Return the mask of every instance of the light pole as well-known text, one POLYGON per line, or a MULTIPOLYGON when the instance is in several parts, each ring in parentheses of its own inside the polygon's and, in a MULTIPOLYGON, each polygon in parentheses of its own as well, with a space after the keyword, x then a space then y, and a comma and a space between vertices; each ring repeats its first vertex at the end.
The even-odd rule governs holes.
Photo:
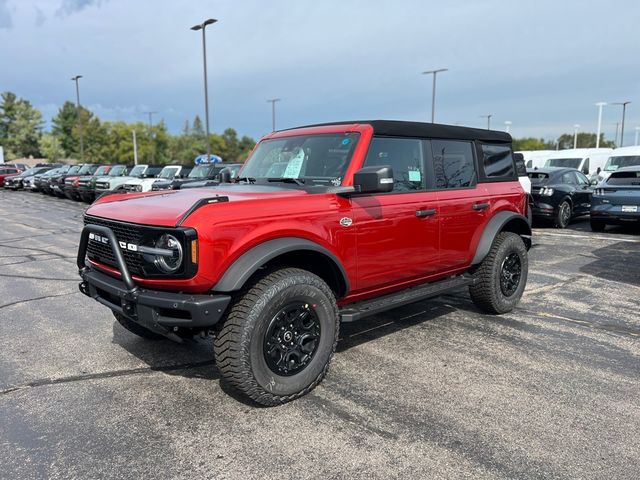
POLYGON ((640 127, 636 126, 638 127, 635 127, 635 144, 636 146, 639 145, 639 141, 640 127))
POLYGON ((491 119, 493 115, 492 114, 488 114, 486 115, 482 115, 479 117, 483 118, 487 118, 487 129, 490 130, 491 119))
POLYGON ((205 31, 207 26, 217 22, 217 19, 210 18, 204 21, 202 24, 195 25, 190 29, 194 31, 202 30, 203 59, 204 73, 204 83, 205 105, 205 125, 206 131, 207 153, 207 160, 209 160, 211 152, 211 148, 209 134, 209 121, 208 98, 207 74, 206 51, 206 44, 205 31))
POLYGON ((614 143, 615 147, 618 147, 618 134, 620 123, 618 122, 616 122, 615 139, 614 143))
POLYGON ((70 79, 75 82, 76 89, 77 109, 77 119, 80 141, 80 148, 81 162, 84 163, 84 153, 83 134, 81 118, 80 104, 79 87, 79 79, 82 78, 82 75, 76 75, 70 79))
POLYGON ((580 127, 580 125, 579 124, 575 124, 574 127, 574 144, 573 148, 575 149, 577 148, 577 144, 578 130, 580 127))
POLYGON ((153 141, 152 120, 152 115, 159 112, 155 111, 150 111, 148 112, 143 112, 143 113, 148 115, 149 131, 149 137, 151 145, 151 164, 152 162, 153 164, 155 155, 154 156, 155 146, 153 141))
POLYGON ((432 94, 432 104, 431 119, 431 123, 434 123, 435 117, 435 108, 436 86, 436 77, 438 73, 447 71, 449 70, 445 68, 440 68, 442 69, 438 69, 427 71, 422 72, 423 75, 427 75, 431 74, 433 75, 432 94))
POLYGON ((272 104, 272 132, 276 132, 276 122, 275 103, 281 101, 281 99, 279 98, 275 98, 271 99, 268 99, 267 102, 272 104))
POLYGON ((512 123, 511 121, 505 121, 505 129, 506 133, 510 133, 510 131, 512 123))
POLYGON ((623 145, 624 139, 624 129, 625 123, 626 105, 632 102, 630 101, 625 101, 623 102, 616 102, 612 104, 615 105, 620 105, 623 107, 622 112, 621 134, 620 141, 620 147, 624 146, 623 145))
POLYGON ((598 108, 598 121, 597 126, 596 143, 596 147, 594 148, 599 148, 600 142, 601 131, 602 121, 602 115, 603 107, 608 104, 605 102, 599 102, 595 104, 598 108))

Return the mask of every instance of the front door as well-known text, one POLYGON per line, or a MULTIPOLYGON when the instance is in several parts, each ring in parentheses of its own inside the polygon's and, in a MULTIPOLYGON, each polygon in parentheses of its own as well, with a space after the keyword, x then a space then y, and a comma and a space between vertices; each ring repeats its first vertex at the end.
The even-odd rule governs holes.
POLYGON ((363 166, 385 165, 392 166, 394 173, 394 190, 388 193, 357 196, 352 197, 353 219, 357 234, 357 262, 358 278, 356 290, 368 290, 422 278, 437 271, 439 252, 439 222, 437 193, 426 189, 431 180, 425 177, 425 149, 429 143, 418 139, 373 137, 363 166))

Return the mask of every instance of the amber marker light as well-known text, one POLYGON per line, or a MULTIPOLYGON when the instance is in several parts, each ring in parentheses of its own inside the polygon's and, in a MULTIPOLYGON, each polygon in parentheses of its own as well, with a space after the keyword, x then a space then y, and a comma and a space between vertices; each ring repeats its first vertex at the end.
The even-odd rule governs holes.
POLYGON ((193 264, 197 264, 198 262, 198 244, 197 239, 191 241, 191 260, 193 264))

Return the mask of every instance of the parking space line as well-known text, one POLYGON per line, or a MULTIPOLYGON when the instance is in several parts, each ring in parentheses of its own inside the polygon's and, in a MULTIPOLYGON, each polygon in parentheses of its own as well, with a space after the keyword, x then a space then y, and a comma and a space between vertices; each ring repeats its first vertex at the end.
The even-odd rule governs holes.
POLYGON ((542 235, 574 238, 591 239, 609 240, 619 242, 640 243, 640 239, 621 238, 619 237, 605 236, 597 234, 586 235, 578 234, 558 233, 554 232, 540 231, 534 231, 534 237, 537 235, 542 235))

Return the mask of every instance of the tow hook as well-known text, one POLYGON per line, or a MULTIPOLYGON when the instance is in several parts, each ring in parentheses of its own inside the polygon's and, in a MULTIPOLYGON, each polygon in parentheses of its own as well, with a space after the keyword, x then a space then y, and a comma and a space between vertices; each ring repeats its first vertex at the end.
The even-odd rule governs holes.
POLYGON ((83 281, 78 284, 78 285, 80 292, 87 296, 90 296, 88 285, 86 281, 83 281))

